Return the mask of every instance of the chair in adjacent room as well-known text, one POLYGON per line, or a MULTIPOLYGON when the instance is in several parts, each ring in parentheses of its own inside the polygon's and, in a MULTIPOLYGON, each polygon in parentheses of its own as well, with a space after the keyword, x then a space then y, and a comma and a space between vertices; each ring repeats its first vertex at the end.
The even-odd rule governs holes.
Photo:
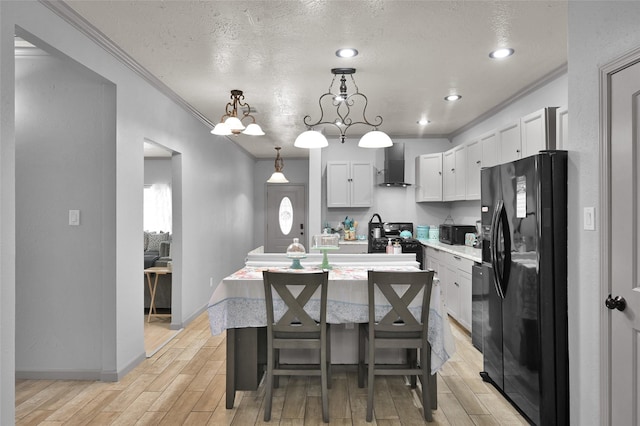
POLYGON ((267 315, 267 368, 265 384, 266 393, 265 400, 264 420, 269 421, 271 417, 272 397, 275 378, 284 375, 318 375, 321 379, 322 413, 324 422, 329 423, 328 396, 328 380, 330 380, 330 353, 328 329, 326 318, 328 271, 313 273, 294 273, 263 271, 263 277, 267 315), (320 357, 320 365, 282 365, 279 361, 279 349, 318 349, 320 357), (315 320, 304 308, 318 289, 320 293, 319 319, 315 320), (276 318, 276 311, 282 311, 274 308, 274 289, 279 297, 275 304, 283 303, 284 313, 280 318, 276 318), (300 291, 296 297, 292 291, 295 287, 300 287, 300 291))
POLYGON ((365 344, 368 339, 368 364, 367 368, 368 390, 366 421, 371 422, 373 418, 373 409, 374 379, 376 375, 401 375, 411 377, 411 386, 415 388, 416 376, 421 380, 423 413, 426 421, 432 421, 432 399, 430 381, 430 368, 431 348, 427 338, 428 330, 429 308, 434 271, 399 272, 368 271, 368 300, 369 322, 360 326, 358 379, 360 387, 364 385, 365 344), (380 348, 398 348, 407 350, 407 362, 403 364, 382 365, 376 363, 376 350, 380 348), (416 362, 418 349, 420 354, 419 363, 416 362), (412 314, 410 309, 420 312, 416 315, 412 314))

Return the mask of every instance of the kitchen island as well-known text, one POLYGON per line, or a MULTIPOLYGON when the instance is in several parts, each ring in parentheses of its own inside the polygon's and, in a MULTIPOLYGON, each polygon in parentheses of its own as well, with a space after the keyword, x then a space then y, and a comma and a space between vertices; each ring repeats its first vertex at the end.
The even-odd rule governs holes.
MULTIPOLYGON (((256 390, 263 374, 266 360, 266 315, 262 277, 262 270, 287 270, 292 261, 283 254, 253 252, 248 255, 245 267, 223 280, 213 293, 208 308, 211 332, 214 336, 227 331, 227 408, 233 408, 235 390, 256 390)), ((367 273, 368 269, 408 271, 417 269, 418 265, 413 254, 388 255, 384 254, 330 254, 329 259, 332 266, 329 277, 327 312, 327 322, 333 324, 331 331, 332 363, 357 365, 358 324, 368 322, 367 287, 367 273)), ((435 390, 435 374, 456 350, 447 317, 443 312, 439 282, 434 279, 429 312, 429 342, 431 346, 431 366, 433 377, 433 385, 435 390)), ((301 262, 305 269, 300 272, 316 270, 322 259, 322 255, 311 253, 301 262)), ((290 362, 313 361, 313 353, 301 359, 293 356, 286 359, 284 352, 282 359, 290 362)), ((399 351, 389 355, 391 362, 401 362, 403 354, 399 351)), ((416 314, 420 308, 415 305, 416 314)))

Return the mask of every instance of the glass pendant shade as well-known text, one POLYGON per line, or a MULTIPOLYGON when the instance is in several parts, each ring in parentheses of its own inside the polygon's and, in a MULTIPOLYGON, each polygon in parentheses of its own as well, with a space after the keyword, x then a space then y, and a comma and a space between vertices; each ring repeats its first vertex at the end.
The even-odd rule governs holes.
POLYGON ((286 178, 282 172, 277 172, 276 170, 267 181, 267 183, 287 183, 289 182, 286 178))
POLYGON ((307 130, 299 135, 294 142, 294 146, 300 148, 322 148, 328 146, 328 142, 325 136, 321 133, 317 131, 313 130, 307 130))
POLYGON ((225 120, 225 124, 230 128, 232 132, 235 131, 240 131, 245 129, 245 127, 240 120, 236 117, 231 116, 233 117, 229 117, 225 120))
POLYGON ((264 135, 266 134, 264 132, 259 125, 255 123, 250 123, 242 133, 245 134, 253 136, 264 135))
POLYGON ((229 126, 225 123, 219 123, 215 125, 215 126, 211 131, 212 134, 222 136, 230 135, 233 133, 232 132, 229 126))
POLYGON ((389 147, 393 145, 391 138, 385 133, 377 130, 373 130, 363 135, 359 142, 358 146, 365 148, 378 148, 389 147))

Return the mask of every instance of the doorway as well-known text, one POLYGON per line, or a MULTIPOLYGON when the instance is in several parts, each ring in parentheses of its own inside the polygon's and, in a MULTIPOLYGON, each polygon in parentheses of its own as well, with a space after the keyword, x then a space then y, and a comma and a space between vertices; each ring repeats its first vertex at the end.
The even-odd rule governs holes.
POLYGON ((307 221, 306 198, 306 188, 304 184, 266 184, 265 246, 264 253, 284 253, 289 245, 293 242, 293 238, 298 238, 308 251, 307 221))
POLYGON ((143 280, 144 296, 144 340, 147 357, 151 356, 160 349, 181 331, 181 258, 180 254, 181 240, 181 154, 153 141, 145 138, 144 143, 144 187, 143 207, 144 217, 143 221, 144 239, 144 268, 166 268, 170 273, 157 274, 157 284, 155 274, 145 275, 143 280), (149 317, 153 290, 154 286, 153 303, 156 315, 149 317))
POLYGON ((640 256, 638 249, 640 210, 640 186, 638 182, 640 159, 638 148, 638 129, 640 125, 640 49, 600 69, 603 90, 601 102, 603 136, 601 162, 602 189, 601 202, 603 254, 601 262, 602 277, 601 298, 607 309, 602 307, 602 346, 603 371, 602 375, 603 391, 603 418, 610 424, 638 424, 640 417, 640 356, 638 352, 640 325, 637 318, 640 311, 640 287, 638 283, 640 256))

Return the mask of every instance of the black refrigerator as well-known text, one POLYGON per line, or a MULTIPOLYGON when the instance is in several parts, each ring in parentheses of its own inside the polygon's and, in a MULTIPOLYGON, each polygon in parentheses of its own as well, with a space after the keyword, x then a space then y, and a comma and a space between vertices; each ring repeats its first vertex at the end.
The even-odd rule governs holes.
POLYGON ((482 298, 485 308, 483 318, 483 346, 484 370, 481 374, 484 380, 493 384, 533 425, 569 425, 569 405, 567 307, 567 154, 563 151, 541 151, 540 154, 481 170, 481 200, 483 291, 482 298))

